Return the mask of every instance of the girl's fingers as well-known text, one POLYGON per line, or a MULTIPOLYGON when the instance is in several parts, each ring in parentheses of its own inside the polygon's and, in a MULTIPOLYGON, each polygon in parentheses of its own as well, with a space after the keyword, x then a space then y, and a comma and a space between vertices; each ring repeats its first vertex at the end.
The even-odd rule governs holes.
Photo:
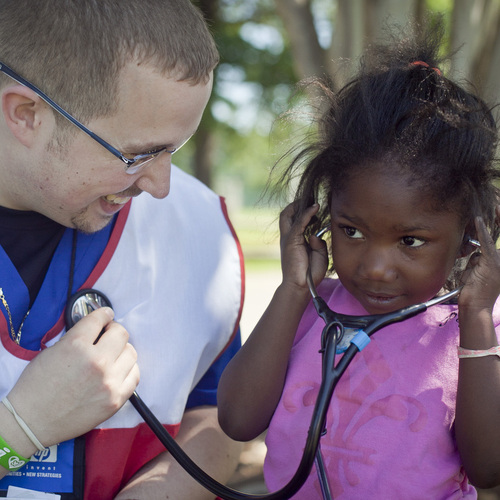
POLYGON ((318 211, 319 209, 319 204, 314 204, 306 209, 301 215, 299 219, 295 219, 296 211, 296 202, 290 204, 281 212, 279 226, 282 238, 291 235, 295 238, 302 238, 305 231, 311 220, 318 211))
POLYGON ((284 234, 288 233, 292 225, 293 217, 295 212, 295 208, 293 203, 291 203, 281 212, 279 220, 279 224, 280 234, 284 234))
MULTIPOLYGON (((482 217, 476 217, 474 221, 477 241, 469 242, 469 247, 474 247, 474 252, 470 255, 466 271, 463 278, 466 279, 471 277, 475 279, 479 278, 478 284, 493 280, 500 272, 500 251, 496 248, 496 243, 491 236, 482 217), (475 271, 471 275, 471 270, 475 271)), ((500 215, 499 207, 495 211, 500 215)))
POLYGON ((313 236, 309 242, 304 238, 304 233, 311 220, 319 209, 319 205, 315 204, 309 207, 305 210, 297 217, 297 204, 292 203, 283 210, 280 217, 280 228, 281 236, 280 240, 282 269, 284 282, 291 283, 302 288, 306 287, 306 272, 308 267, 313 268, 314 275, 318 275, 322 273, 322 278, 326 271, 321 271, 326 267, 328 260, 326 246, 325 242, 320 239, 313 236))
POLYGON ((461 294, 459 302, 460 306, 469 305, 492 308, 500 292, 500 254, 482 218, 478 216, 475 220, 475 226, 477 234, 477 238, 481 246, 480 252, 476 252, 471 255, 466 269, 463 276, 463 279, 466 285, 461 294))
POLYGON ((314 216, 315 216, 319 209, 319 204, 316 204, 316 203, 306 209, 300 221, 301 231, 303 234, 304 232, 314 216))
POLYGON ((482 217, 476 217, 475 222, 476 231, 477 233, 479 242, 481 246, 481 253, 490 258, 496 256, 497 252, 496 246, 494 241, 489 233, 482 217))

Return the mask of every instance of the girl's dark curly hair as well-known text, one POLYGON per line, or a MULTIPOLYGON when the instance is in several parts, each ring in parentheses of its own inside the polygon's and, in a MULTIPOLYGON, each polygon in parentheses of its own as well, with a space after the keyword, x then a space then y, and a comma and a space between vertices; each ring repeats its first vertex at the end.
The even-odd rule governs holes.
POLYGON ((432 209, 457 211, 470 235, 474 236, 474 216, 482 215, 495 241, 499 232, 494 211, 499 199, 499 192, 493 183, 500 175, 495 166, 495 155, 497 140, 496 124, 490 109, 473 91, 459 85, 442 75, 439 68, 443 61, 437 56, 443 32, 441 25, 435 26, 429 31, 413 28, 414 37, 394 37, 385 45, 373 46, 362 58, 359 74, 336 93, 326 83, 316 82, 326 100, 327 108, 318 121, 318 131, 310 144, 297 153, 280 178, 280 186, 287 185, 300 172, 295 198, 299 214, 315 201, 320 202, 321 210, 308 229, 308 234, 313 234, 329 222, 331 198, 342 189, 353 175, 385 163, 391 166, 394 175, 403 174, 434 202, 432 209))

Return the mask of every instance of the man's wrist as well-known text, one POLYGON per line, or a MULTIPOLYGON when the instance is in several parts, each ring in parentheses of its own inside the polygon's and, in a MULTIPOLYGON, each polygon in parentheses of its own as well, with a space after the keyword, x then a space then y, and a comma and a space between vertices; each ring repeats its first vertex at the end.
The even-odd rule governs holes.
POLYGON ((37 450, 33 443, 29 439, 16 421, 14 417, 4 405, 0 403, 0 436, 22 457, 31 457, 37 450))

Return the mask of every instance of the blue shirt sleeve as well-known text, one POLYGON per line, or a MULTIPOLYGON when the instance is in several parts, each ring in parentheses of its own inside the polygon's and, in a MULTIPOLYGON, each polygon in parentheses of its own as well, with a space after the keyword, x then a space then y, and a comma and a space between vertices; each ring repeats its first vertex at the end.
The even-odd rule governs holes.
POLYGON ((220 378, 225 367, 241 346, 241 339, 240 330, 239 328, 233 340, 215 362, 211 366, 190 394, 186 404, 186 410, 197 406, 210 405, 215 406, 217 403, 217 389, 220 378))

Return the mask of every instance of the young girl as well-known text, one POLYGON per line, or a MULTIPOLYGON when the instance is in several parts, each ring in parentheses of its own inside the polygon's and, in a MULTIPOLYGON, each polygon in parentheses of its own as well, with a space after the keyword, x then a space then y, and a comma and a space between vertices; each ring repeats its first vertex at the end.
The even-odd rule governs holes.
MULTIPOLYGON (((500 176, 493 167, 497 135, 495 123, 488 108, 478 97, 444 77, 439 68, 437 56, 439 37, 424 37, 383 46, 367 54, 358 76, 338 92, 329 92, 329 106, 320 123, 318 142, 302 151, 285 173, 290 180, 299 166, 303 168, 294 202, 281 213, 280 222, 283 279, 255 330, 224 372, 219 388, 220 424, 236 440, 250 440, 268 428, 265 479, 270 492, 279 489, 293 476, 301 457, 321 377, 320 341, 324 323, 314 310, 306 280, 308 265, 319 293, 333 311, 350 315, 382 314, 428 300, 459 283, 463 285, 457 304, 431 306, 425 313, 375 332, 368 346, 356 355, 335 389, 329 409, 321 447, 334 499, 428 499, 477 498, 473 485, 487 489, 500 483, 500 308, 496 300, 500 292, 500 255, 495 246, 498 230, 498 193, 492 182, 500 176), (336 279, 324 278, 328 265, 327 244, 313 235, 324 226, 330 227, 329 247, 336 279), (468 261, 466 272, 456 274, 464 260, 468 261), (470 243, 479 240, 480 252, 470 243)), ((322 498, 315 468, 295 498, 308 499, 322 498)))

